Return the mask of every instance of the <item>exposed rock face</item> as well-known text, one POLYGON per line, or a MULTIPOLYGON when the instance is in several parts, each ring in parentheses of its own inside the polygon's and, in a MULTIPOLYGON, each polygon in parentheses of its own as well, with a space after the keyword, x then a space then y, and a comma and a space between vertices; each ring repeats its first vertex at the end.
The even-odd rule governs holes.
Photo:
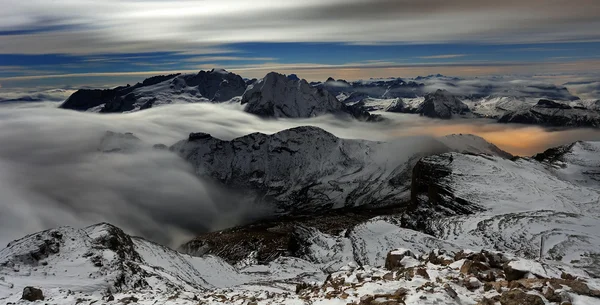
POLYGON ((509 112, 500 117, 498 121, 501 123, 537 124, 551 126, 565 126, 588 127, 600 127, 600 112, 593 109, 589 109, 580 107, 572 107, 566 104, 544 99, 540 99, 537 104, 531 107, 509 112))
POLYGON ((395 112, 400 113, 407 112, 406 108, 407 108, 405 104, 402 99, 398 99, 394 101, 384 110, 387 112, 395 112))
POLYGON ((110 131, 107 131, 101 139, 98 149, 98 151, 105 153, 120 152, 130 152, 136 150, 142 144, 141 140, 131 133, 118 133, 110 131))
POLYGON ((425 101, 417 108, 416 112, 429 117, 435 118, 450 119, 454 115, 461 115, 470 112, 469 107, 463 103, 455 96, 444 90, 437 89, 439 90, 425 95, 425 101))
POLYGON ((185 102, 223 102, 242 95, 246 88, 246 83, 240 76, 223 70, 214 69, 210 71, 201 71, 197 74, 177 74, 154 76, 132 86, 124 86, 111 89, 81 89, 72 94, 60 107, 62 108, 83 111, 96 111, 105 113, 133 111, 146 109, 157 105, 173 103, 175 100, 185 102))
POLYGON ((425 88, 424 84, 411 81, 406 81, 400 78, 362 80, 350 82, 343 80, 336 80, 330 77, 325 82, 314 84, 317 88, 322 88, 336 95, 343 93, 347 95, 358 94, 364 95, 364 97, 389 99, 396 98, 413 98, 419 96, 423 96, 425 88))
POLYGON ((410 174, 411 157, 404 159, 387 159, 378 157, 380 153, 385 153, 387 143, 340 139, 322 129, 314 127, 299 127, 268 135, 255 133, 229 141, 223 141, 204 134, 200 136, 192 134, 188 140, 177 143, 170 148, 192 164, 200 176, 210 177, 228 186, 247 192, 247 196, 263 203, 271 203, 286 213, 294 213, 335 208, 369 205, 386 206, 400 203, 408 198, 408 180, 400 177, 410 174))
POLYGON ((306 80, 299 80, 295 78, 289 78, 282 74, 272 72, 254 84, 244 93, 241 103, 246 104, 245 111, 251 113, 264 117, 285 118, 304 118, 313 117, 325 114, 334 114, 349 115, 357 119, 369 121, 375 120, 368 112, 356 107, 347 106, 342 103, 333 95, 326 90, 312 87, 306 80))
POLYGON ((34 287, 28 286, 23 289, 22 298, 22 299, 33 302, 33 301, 44 300, 44 296, 42 290, 34 287))
POLYGON ((242 104, 247 104, 245 111, 251 113, 262 116, 269 117, 305 118, 312 117, 324 114, 343 112, 343 104, 326 90, 313 88, 304 80, 291 79, 282 74, 271 72, 247 90, 242 99, 242 104))
POLYGON ((388 252, 385 263, 385 267, 386 269, 393 270, 398 268, 403 267, 402 261, 405 257, 409 257, 415 259, 416 259, 416 257, 410 250, 406 249, 396 249, 389 252, 388 252))
POLYGON ((143 87, 155 85, 156 84, 174 78, 180 74, 172 74, 170 75, 162 75, 149 78, 133 86, 130 85, 117 87, 113 89, 81 89, 73 93, 60 107, 61 108, 83 111, 109 103, 116 104, 122 103, 126 96, 135 90, 143 87))
POLYGON ((542 163, 530 158, 522 158, 511 160, 488 156, 450 153, 423 158, 414 166, 411 196, 413 207, 404 223, 413 228, 424 231, 444 240, 450 240, 461 245, 477 245, 515 252, 532 258, 539 255, 540 235, 561 240, 544 249, 544 257, 559 260, 568 257, 579 257, 578 264, 588 266, 591 274, 598 273, 596 254, 590 255, 585 253, 600 253, 600 235, 589 228, 600 228, 600 211, 589 203, 600 199, 599 184, 595 170, 600 164, 598 155, 599 144, 595 142, 580 142, 553 151, 558 153, 547 153, 536 158, 546 160, 542 163))

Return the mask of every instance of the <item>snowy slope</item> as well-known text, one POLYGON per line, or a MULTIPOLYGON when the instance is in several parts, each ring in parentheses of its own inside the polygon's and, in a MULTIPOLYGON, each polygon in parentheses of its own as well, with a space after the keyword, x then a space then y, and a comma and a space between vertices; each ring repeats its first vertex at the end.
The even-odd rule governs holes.
POLYGON ((125 112, 136 111, 164 104, 204 102, 221 102, 228 101, 243 94, 246 88, 244 80, 238 75, 222 70, 214 69, 210 71, 201 71, 196 74, 178 74, 154 76, 132 86, 128 85, 115 88, 102 90, 98 89, 81 89, 72 94, 60 107, 67 109, 108 113, 113 112, 125 112))
POLYGON ((499 118, 498 122, 505 123, 512 123, 535 124, 551 126, 597 127, 600 127, 600 112, 592 108, 586 108, 582 105, 573 107, 566 103, 549 100, 541 99, 534 105, 529 107, 521 108, 507 112, 499 118))
POLYGON ((452 242, 462 247, 481 247, 516 252, 527 257, 534 257, 539 253, 541 237, 545 238, 544 252, 546 257, 585 266, 597 266, 589 271, 598 274, 597 256, 600 252, 600 194, 598 180, 582 179, 584 173, 595 170, 599 158, 597 153, 598 143, 584 142, 573 145, 560 161, 561 167, 527 158, 513 161, 496 157, 450 153, 425 158, 418 163, 413 173, 413 203, 417 220, 414 226, 432 233, 438 238, 452 242))
POLYGON ((521 109, 525 109, 534 105, 538 101, 535 99, 521 97, 501 96, 490 96, 481 99, 469 100, 463 100, 470 108, 473 113, 482 117, 495 118, 499 118, 508 112, 517 111, 521 109))
POLYGON ((325 276, 316 266, 310 274, 306 262, 289 259, 281 259, 269 265, 238 270, 221 259, 213 256, 194 257, 176 252, 168 248, 140 238, 128 236, 120 229, 108 224, 99 224, 83 229, 64 227, 36 233, 10 243, 6 248, 0 250, 0 303, 19 301, 24 287, 31 286, 42 289, 46 298, 46 302, 60 303, 62 298, 66 304, 74 303, 77 298, 84 296, 106 299, 110 295, 135 291, 145 291, 158 295, 169 296, 184 291, 194 294, 221 288, 251 285, 258 287, 277 287, 278 283, 297 283, 306 280, 323 280, 325 276))
MULTIPOLYGON (((367 244, 361 245, 369 249, 368 265, 353 261, 351 257, 340 257, 339 264, 329 266, 328 276, 319 269, 320 263, 299 258, 283 257, 264 265, 252 264, 237 270, 212 257, 194 258, 133 238, 133 247, 125 264, 141 266, 136 276, 142 285, 109 291, 110 285, 102 279, 94 280, 94 273, 88 277, 80 274, 95 271, 85 259, 76 258, 89 246, 85 241, 110 245, 114 249, 132 246, 122 244, 127 235, 114 236, 110 231, 119 230, 105 223, 84 230, 61 228, 31 235, 13 243, 0 252, 2 261, 7 258, 19 264, 9 267, 0 264, 0 302, 8 304, 156 304, 253 304, 264 305, 287 304, 390 304, 514 304, 507 302, 516 297, 527 304, 560 304, 567 301, 575 305, 596 304, 600 298, 600 281, 589 277, 585 270, 554 262, 540 262, 516 257, 509 253, 461 250, 420 233, 400 229, 384 219, 374 219, 350 234, 350 240, 360 235, 367 244), (59 252, 50 255, 34 268, 28 267, 27 273, 15 274, 14 267, 23 267, 28 261, 20 254, 33 253, 39 249, 32 244, 43 242, 47 237, 59 243, 59 252), (34 303, 21 299, 22 286, 31 286, 42 290, 45 299, 34 303), (214 285, 196 289, 192 285, 170 286, 188 275, 188 281, 208 278, 214 285), (36 272, 40 268, 67 270, 63 275, 59 272, 40 275, 36 272), (432 248, 440 245, 453 250, 432 248)), ((308 233, 315 238, 309 253, 322 257, 328 247, 337 245, 335 241, 308 233)), ((92 250, 103 251, 103 261, 121 261, 120 251, 112 252, 93 246, 92 250)), ((353 252, 359 254, 362 248, 359 244, 353 252)))

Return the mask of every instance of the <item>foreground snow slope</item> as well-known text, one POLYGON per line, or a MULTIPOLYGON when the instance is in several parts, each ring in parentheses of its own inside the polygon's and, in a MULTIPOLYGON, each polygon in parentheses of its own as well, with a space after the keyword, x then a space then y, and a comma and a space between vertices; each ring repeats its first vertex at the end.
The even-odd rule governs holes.
MULTIPOLYGON (((427 248, 436 245, 431 238, 422 239, 421 233, 407 235, 395 229, 390 230, 383 220, 373 220, 371 229, 360 228, 355 231, 365 237, 378 237, 383 232, 396 231, 402 237, 393 242, 393 246, 368 244, 365 248, 373 250, 369 265, 350 260, 342 261, 336 266, 331 266, 327 276, 317 268, 320 262, 290 257, 282 257, 268 264, 250 264, 237 269, 213 257, 193 258, 147 242, 124 235, 117 228, 104 224, 82 229, 60 228, 31 235, 14 242, 1 252, 0 302, 7 304, 234 304, 240 305, 311 304, 502 304, 564 304, 585 305, 597 303, 600 299, 600 281, 590 278, 585 271, 565 264, 527 260, 505 253, 490 251, 451 250, 427 248), (42 297, 33 303, 20 297, 25 285, 40 290, 42 297), (120 263, 118 286, 101 271, 116 270, 120 263), (40 242, 52 245, 47 256, 40 256, 40 242), (90 257, 82 250, 93 251, 90 257), (99 243, 111 248, 99 247, 99 243)), ((328 241, 315 236, 313 254, 328 241)))
MULTIPOLYGON (((168 295, 184 291, 194 293, 221 288, 251 284, 261 286, 271 286, 280 281, 296 283, 300 274, 311 280, 324 280, 324 274, 315 267, 310 274, 310 266, 298 266, 298 262, 293 259, 280 260, 257 270, 238 270, 221 259, 214 256, 195 257, 179 253, 168 248, 140 238, 128 236, 120 229, 108 224, 100 224, 81 229, 63 227, 33 234, 12 242, 5 248, 0 251, 0 303, 19 301, 24 287, 31 286, 42 289, 47 301, 53 304, 60 304, 62 299, 71 296, 75 299, 82 295, 105 299, 110 295, 133 291, 150 291, 159 295, 168 295)), ((64 304, 72 304, 73 300, 64 304)))

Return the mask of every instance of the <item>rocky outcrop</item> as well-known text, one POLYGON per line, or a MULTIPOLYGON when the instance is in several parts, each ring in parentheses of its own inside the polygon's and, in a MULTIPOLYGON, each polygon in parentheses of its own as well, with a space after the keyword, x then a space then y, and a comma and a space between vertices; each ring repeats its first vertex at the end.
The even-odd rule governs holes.
POLYGON ((23 289, 22 298, 24 300, 31 301, 29 302, 38 301, 43 301, 45 298, 43 293, 41 289, 36 288, 34 287, 28 286, 23 289))
POLYGON ((407 112, 407 107, 405 103, 404 103, 402 99, 396 99, 384 110, 387 112, 391 112, 402 113, 407 112))
POLYGON ((134 111, 146 109, 158 105, 173 103, 175 100, 185 102, 223 102, 242 95, 246 88, 246 83, 240 76, 223 70, 214 69, 210 71, 201 71, 197 74, 175 74, 154 76, 132 86, 128 85, 111 89, 81 89, 72 94, 60 107, 66 109, 82 111, 92 111, 108 113, 134 111))

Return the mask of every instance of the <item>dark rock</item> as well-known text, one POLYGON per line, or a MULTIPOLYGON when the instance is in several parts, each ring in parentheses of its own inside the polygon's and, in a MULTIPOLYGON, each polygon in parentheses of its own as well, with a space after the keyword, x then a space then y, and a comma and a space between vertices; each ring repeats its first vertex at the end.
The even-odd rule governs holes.
POLYGON ((437 91, 425 95, 425 101, 417 108, 416 112, 428 117, 446 119, 450 119, 454 115, 461 115, 470 112, 468 106, 463 103, 455 96, 444 90, 438 89, 437 91))
POLYGON ((167 146, 164 144, 154 144, 153 147, 153 149, 160 150, 168 150, 168 146, 167 146))
POLYGON ((385 263, 385 268, 389 270, 394 270, 399 268, 403 268, 403 264, 402 266, 401 261, 404 257, 411 257, 416 259, 416 256, 409 250, 404 249, 400 250, 393 250, 389 252, 388 252, 385 263))
POLYGON ((536 105, 536 106, 541 107, 547 108, 562 109, 571 109, 572 107, 568 105, 560 103, 550 100, 544 99, 540 99, 536 105))
POLYGON ((128 296, 130 297, 126 297, 119 300, 119 302, 125 304, 136 303, 139 299, 134 296, 128 296))
POLYGON ((29 301, 33 301, 44 300, 44 296, 42 290, 34 287, 28 286, 23 289, 22 298, 23 299, 29 301))
POLYGON ((501 294, 500 301, 500 305, 544 305, 545 303, 541 297, 536 295, 528 294, 518 289, 507 291, 501 294))
POLYGON ((516 270, 509 265, 509 263, 505 263, 503 266, 503 270, 505 274, 505 277, 507 281, 513 281, 521 279, 525 277, 527 273, 527 271, 516 270))
POLYGON ((387 112, 389 112, 402 113, 407 111, 406 106, 402 99, 398 99, 394 101, 384 110, 387 112))
POLYGON ((192 141, 206 139, 212 138, 210 134, 201 132, 196 132, 198 133, 190 133, 188 139, 190 141, 192 141))

